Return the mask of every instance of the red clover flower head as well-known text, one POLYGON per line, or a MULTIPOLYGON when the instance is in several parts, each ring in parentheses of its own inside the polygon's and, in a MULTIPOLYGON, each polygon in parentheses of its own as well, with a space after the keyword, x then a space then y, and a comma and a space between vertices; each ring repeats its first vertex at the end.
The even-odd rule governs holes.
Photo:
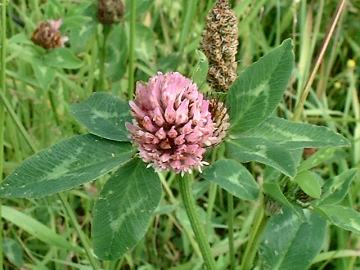
POLYGON ((51 49, 63 47, 68 40, 68 37, 62 35, 60 31, 60 28, 62 24, 62 19, 57 19, 59 20, 49 20, 41 23, 38 27, 33 33, 31 38, 34 43, 46 49, 51 49))
POLYGON ((203 160, 203 156, 207 147, 218 143, 219 139, 213 135, 215 130, 211 113, 209 110, 209 101, 198 91, 197 87, 191 80, 176 72, 172 72, 164 74, 159 72, 156 76, 152 77, 147 84, 138 83, 136 87, 136 96, 135 100, 130 102, 130 105, 134 119, 132 124, 127 123, 126 126, 130 133, 132 139, 139 149, 139 153, 141 158, 152 166, 157 170, 172 170, 178 173, 190 172, 194 169, 201 170, 201 166, 205 164, 203 160))

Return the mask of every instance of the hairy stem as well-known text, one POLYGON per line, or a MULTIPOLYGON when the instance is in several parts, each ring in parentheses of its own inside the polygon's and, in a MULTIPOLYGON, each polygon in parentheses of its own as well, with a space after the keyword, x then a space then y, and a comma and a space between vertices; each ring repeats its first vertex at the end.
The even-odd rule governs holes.
POLYGON ((181 196, 189 219, 196 238, 206 266, 207 266, 208 270, 216 270, 215 264, 215 260, 212 256, 210 246, 206 238, 206 235, 202 225, 199 219, 196 208, 196 204, 192 194, 191 186, 191 182, 193 178, 191 174, 186 174, 183 178, 179 177, 179 184, 181 196))
POLYGON ((107 86, 105 76, 105 69, 106 55, 106 51, 107 41, 109 34, 111 30, 111 26, 109 25, 103 25, 103 40, 100 53, 100 65, 99 84, 99 91, 103 91, 106 90, 107 86))

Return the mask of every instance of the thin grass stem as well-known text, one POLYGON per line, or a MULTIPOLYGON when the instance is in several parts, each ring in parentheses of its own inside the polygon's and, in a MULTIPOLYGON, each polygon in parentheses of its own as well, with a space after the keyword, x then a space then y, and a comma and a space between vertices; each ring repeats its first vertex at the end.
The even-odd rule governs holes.
POLYGON ((134 91, 135 79, 135 64, 136 60, 135 53, 135 47, 136 25, 136 0, 131 0, 130 3, 130 24, 129 45, 129 55, 128 76, 128 98, 131 100, 133 96, 134 91))
POLYGON ((228 192, 227 192, 228 216, 228 230, 229 248, 230 264, 230 268, 231 270, 235 270, 236 266, 235 250, 234 245, 234 206, 233 195, 228 192))
POLYGON ((301 94, 298 102, 295 108, 295 111, 293 116, 293 120, 295 121, 299 120, 302 112, 303 111, 305 102, 309 93, 316 74, 324 57, 327 48, 329 44, 330 40, 333 35, 335 29, 341 15, 345 8, 345 6, 346 0, 341 0, 339 3, 329 29, 326 35, 320 50, 319 54, 316 59, 314 66, 310 75, 301 94))
MULTIPOLYGON (((5 73, 6 67, 6 42, 7 44, 6 35, 6 0, 2 0, 1 5, 1 44, 1 49, 0 53, 1 57, 1 73, 0 78, 1 94, 4 95, 6 94, 6 77, 5 73)), ((5 114, 5 110, 2 105, 0 108, 0 181, 4 180, 3 179, 4 155, 4 136, 5 114)), ((0 270, 4 269, 3 268, 3 263, 4 259, 3 254, 3 225, 1 217, 0 219, 0 270)), ((0 217, 1 215, 1 202, 0 200, 0 217)))

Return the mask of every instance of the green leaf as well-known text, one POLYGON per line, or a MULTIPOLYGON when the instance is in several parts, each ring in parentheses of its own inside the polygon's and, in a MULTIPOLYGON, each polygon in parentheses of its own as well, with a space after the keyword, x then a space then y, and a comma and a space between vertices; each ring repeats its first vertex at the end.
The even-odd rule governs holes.
POLYGON ((19 242, 13 239, 9 238, 4 238, 3 244, 3 248, 4 254, 9 261, 13 264, 19 269, 20 269, 24 262, 22 246, 19 243, 19 242))
POLYGON ((143 237, 149 224, 151 217, 161 198, 161 185, 157 174, 150 168, 146 168, 146 166, 140 159, 135 159, 122 166, 106 183, 94 208, 93 238, 95 253, 101 258, 107 260, 113 260, 118 258, 135 246, 143 237))
POLYGON ((298 172, 303 171, 311 169, 326 161, 335 157, 335 149, 333 148, 325 148, 327 149, 322 149, 318 150, 315 154, 309 157, 309 158, 302 162, 298 168, 298 172))
POLYGON ((94 5, 88 8, 93 8, 95 15, 97 10, 96 3, 78 3, 72 12, 74 12, 73 16, 67 12, 67 16, 64 16, 64 22, 61 28, 63 32, 68 36, 71 44, 71 48, 74 52, 79 53, 85 52, 90 45, 95 41, 97 30, 98 22, 92 17, 86 14, 83 14, 84 5, 94 5))
POLYGON ((93 135, 80 135, 62 141, 46 149, 39 152, 26 160, 9 176, 5 180, 0 187, 0 197, 40 197, 70 189, 77 186, 95 179, 107 173, 111 170, 129 159, 133 153, 132 146, 128 143, 121 143, 103 139, 93 135))
POLYGON ((46 54, 44 56, 43 60, 44 64, 45 64, 51 67, 59 68, 72 69, 76 69, 80 68, 83 64, 81 60, 76 57, 70 49, 66 48, 58 48, 52 50, 46 54))
POLYGON ((150 28, 142 24, 137 24, 136 27, 136 43, 135 52, 137 56, 137 58, 150 65, 154 60, 156 52, 154 33, 150 28))
POLYGON ((285 90, 291 75, 294 64, 294 56, 292 50, 292 43, 290 39, 287 39, 278 47, 274 49, 247 68, 241 73, 230 89, 227 98, 227 104, 230 109, 229 112, 232 125, 231 132, 234 134, 243 132, 257 126, 269 117, 278 105, 285 90))
POLYGON ((306 148, 315 147, 313 148, 328 147, 332 147, 349 146, 349 141, 341 135, 336 133, 325 127, 312 125, 309 124, 292 122, 281 118, 270 117, 259 126, 252 129, 241 135, 252 137, 264 138, 270 141, 276 142, 289 149, 306 148))
POLYGON ((32 64, 32 68, 33 68, 36 79, 42 89, 46 91, 49 90, 50 86, 54 80, 55 78, 56 72, 54 68, 49 67, 42 65, 42 63, 38 61, 34 61, 32 64))
POLYGON ((326 221, 317 214, 315 212, 305 211, 306 220, 305 222, 298 216, 288 209, 284 209, 282 214, 271 217, 265 229, 263 239, 260 248, 260 256, 263 264, 261 269, 266 270, 281 270, 285 269, 298 270, 303 270, 308 269, 312 261, 320 251, 325 238, 326 221))
POLYGON ((283 193, 280 187, 278 182, 274 181, 265 181, 263 184, 264 193, 266 194, 276 201, 281 203, 283 205, 291 209, 295 212, 299 214, 299 212, 297 208, 292 204, 289 201, 283 193))
POLYGON ((204 179, 215 182, 221 187, 226 190, 233 195, 241 199, 249 200, 253 200, 257 198, 259 191, 258 185, 257 184, 253 177, 245 167, 239 163, 233 160, 227 159, 223 159, 217 161, 209 167, 206 168, 202 175, 204 179))
POLYGON ((3 205, 2 208, 1 215, 4 219, 20 228, 36 238, 50 245, 51 246, 55 246, 61 248, 78 252, 82 252, 82 249, 69 243, 67 240, 43 224, 31 217, 13 208, 3 205))
POLYGON ((291 154, 289 151, 273 142, 271 142, 265 139, 244 137, 244 138, 233 139, 226 142, 226 151, 227 157, 234 159, 241 163, 245 162, 256 161, 270 166, 280 171, 286 175, 292 177, 294 177, 296 173, 296 166, 291 154))
POLYGON ((346 230, 354 232, 360 234, 360 213, 351 208, 339 205, 321 205, 323 206, 316 207, 316 209, 322 212, 332 224, 346 230))
POLYGON ((335 177, 330 180, 326 181, 323 187, 324 192, 322 197, 319 203, 324 205, 327 204, 327 205, 340 203, 345 197, 348 192, 349 188, 357 173, 357 169, 354 168, 346 171, 335 177))
POLYGON ((129 141, 127 129, 125 127, 125 122, 131 122, 130 109, 128 103, 115 97, 116 96, 101 92, 93 94, 90 98, 80 103, 71 105, 71 112, 77 120, 88 128, 89 132, 103 138, 118 141, 129 141))
POLYGON ((121 24, 114 24, 109 35, 107 39, 106 46, 107 53, 106 54, 106 75, 113 81, 117 81, 121 79, 124 75, 126 71, 128 56, 128 47, 127 42, 128 44, 126 33, 126 28, 121 24))
POLYGON ((299 185, 303 192, 304 192, 308 195, 313 198, 320 198, 321 194, 321 185, 319 181, 318 180, 318 176, 313 172, 308 171, 304 171, 300 173, 295 176, 294 181, 295 182, 299 185))
POLYGON ((198 50, 196 52, 197 63, 194 69, 193 70, 192 75, 191 77, 194 83, 196 83, 199 88, 206 82, 206 80, 208 72, 209 65, 208 60, 205 54, 202 52, 198 50))

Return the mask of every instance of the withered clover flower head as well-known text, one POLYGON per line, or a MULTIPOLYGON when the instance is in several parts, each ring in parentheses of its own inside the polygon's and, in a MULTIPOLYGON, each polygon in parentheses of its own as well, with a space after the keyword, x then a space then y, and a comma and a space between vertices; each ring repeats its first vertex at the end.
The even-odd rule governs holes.
POLYGON ((139 149, 139 154, 141 158, 152 166, 157 170, 170 170, 180 173, 190 172, 193 170, 201 170, 202 165, 204 165, 203 156, 207 147, 219 143, 219 138, 214 136, 215 130, 214 124, 211 113, 209 109, 209 101, 198 91, 197 87, 191 80, 176 72, 171 72, 163 74, 159 72, 158 74, 150 79, 147 84, 138 83, 136 87, 136 95, 135 100, 130 102, 130 105, 134 119, 132 124, 128 123, 126 125, 132 139, 139 149))
POLYGON ((101 23, 106 25, 116 23, 121 21, 125 12, 125 8, 124 4, 122 0, 98 0, 98 19, 101 23))
POLYGON ((238 43, 238 32, 237 19, 235 14, 231 9, 227 0, 218 0, 207 16, 206 20, 206 24, 201 43, 202 50, 209 60, 209 67, 207 79, 212 88, 217 91, 227 91, 236 78, 237 63, 236 58, 238 43))
POLYGON ((62 24, 62 19, 57 19, 59 20, 50 20, 43 22, 41 22, 37 29, 33 32, 31 40, 37 45, 38 45, 46 49, 51 49, 63 47, 68 40, 68 37, 62 35, 59 29, 61 29, 60 28, 62 24))

